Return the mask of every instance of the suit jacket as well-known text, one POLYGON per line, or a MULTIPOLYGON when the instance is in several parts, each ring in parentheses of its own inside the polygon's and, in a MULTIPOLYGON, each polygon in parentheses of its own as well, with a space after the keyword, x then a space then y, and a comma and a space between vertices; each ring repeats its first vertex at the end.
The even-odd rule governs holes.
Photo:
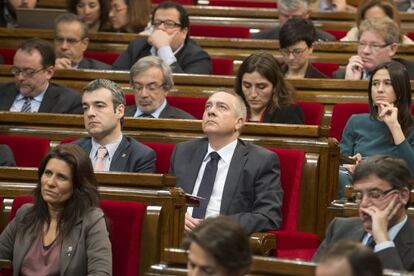
MULTIPOLYGON (((414 271, 414 227, 409 217, 407 221, 394 239, 395 247, 387 248, 376 253, 380 257, 385 269, 405 270, 414 271)), ((320 246, 313 259, 313 261, 318 261, 324 251, 332 244, 341 240, 350 240, 361 241, 365 233, 362 222, 359 218, 335 218, 330 224, 327 230, 325 239, 320 246)))
MULTIPOLYGON (((305 73, 304 78, 322 78, 320 79, 328 78, 327 76, 320 71, 310 63, 309 63, 305 73)), ((284 62, 281 66, 282 71, 285 75, 287 73, 288 69, 288 65, 285 63, 284 62)))
POLYGON ((301 108, 296 104, 292 104, 285 106, 281 106, 278 108, 272 113, 265 113, 264 116, 263 122, 266 123, 271 123, 292 124, 304 124, 304 114, 301 108))
MULTIPOLYGON (((138 142, 134 139, 129 137, 123 136, 121 142, 115 152, 112 160, 110 166, 110 171, 132 172, 153 173, 156 171, 155 160, 156 162, 155 152, 150 148, 138 142)), ((88 155, 89 155, 92 148, 92 142, 90 137, 77 140, 73 143, 78 145, 83 148, 88 155)))
MULTIPOLYGON (((160 114, 159 118, 166 118, 185 119, 195 119, 192 115, 178 108, 172 106, 167 103, 167 104, 160 114)), ((129 116, 133 117, 136 112, 137 108, 136 106, 128 106, 125 111, 125 116, 129 116)))
MULTIPOLYGON (((112 275, 112 257, 111 246, 103 212, 98 208, 91 208, 79 219, 69 235, 63 238, 60 256, 60 276, 85 275, 112 275)), ((39 233, 35 232, 29 232, 21 226, 22 221, 34 204, 24 204, 17 212, 15 219, 10 222, 0 236, 0 258, 12 260, 13 264, 13 275, 18 276, 25 256, 35 239, 39 233)))
POLYGON ((86 69, 105 70, 111 70, 112 68, 112 66, 108 64, 104 63, 94 59, 88 58, 83 58, 79 64, 78 67, 78 69, 86 69))
MULTIPOLYGON (((211 74, 212 70, 210 56, 199 46, 195 42, 188 37, 183 47, 176 55, 177 62, 170 65, 174 73, 201 74, 211 74)), ((129 43, 127 50, 123 52, 113 64, 113 69, 118 70, 130 70, 133 64, 141 58, 146 56, 150 56, 151 54, 150 50, 152 46, 147 42, 147 38, 140 38, 129 43)))
MULTIPOLYGON (((400 63, 405 66, 408 72, 410 80, 414 80, 414 62, 409 60, 405 60, 400 58, 393 58, 393 61, 396 61, 400 63)), ((332 78, 337 79, 345 79, 346 69, 345 67, 341 67, 332 73, 332 78)), ((361 77, 362 79, 362 75, 361 73, 361 77)))
MULTIPOLYGON (((83 110, 81 102, 81 95, 80 93, 63 86, 54 83, 50 83, 44 95, 44 97, 40 105, 38 112, 51 113, 58 113, 81 114, 83 113, 83 110)), ((15 84, 16 83, 8 83, 0 85, 0 110, 5 111, 9 111, 16 97, 19 93, 15 84)))
POLYGON ((406 11, 410 8, 411 4, 410 6, 410 0, 406 0, 402 1, 395 1, 396 3, 397 9, 400 11, 406 11))
MULTIPOLYGON (((229 168, 224 187, 221 203, 220 214, 229 216, 239 222, 245 232, 249 234, 254 232, 280 228, 282 219, 281 210, 283 193, 280 182, 279 161, 277 155, 261 147, 238 140, 229 168)), ((171 158, 171 163, 170 172, 176 175, 176 184, 188 193, 192 193, 203 160, 207 152, 208 144, 207 138, 194 140, 177 144, 171 158)))
POLYGON ((16 166, 16 165, 13 154, 9 146, 0 144, 0 166, 16 166))
MULTIPOLYGON (((281 27, 279 24, 278 26, 277 26, 273 28, 263 30, 258 33, 250 35, 252 39, 274 39, 278 40, 281 27)), ((331 34, 317 29, 316 32, 316 41, 336 41, 336 37, 332 35, 331 34)))

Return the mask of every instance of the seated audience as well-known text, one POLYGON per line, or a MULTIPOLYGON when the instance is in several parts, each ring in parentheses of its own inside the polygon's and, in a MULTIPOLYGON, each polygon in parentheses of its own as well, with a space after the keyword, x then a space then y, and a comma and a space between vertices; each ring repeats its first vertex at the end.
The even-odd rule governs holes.
MULTIPOLYGON (((345 37, 342 38, 341 41, 358 41, 359 27, 362 21, 366 19, 381 18, 388 17, 396 22, 399 27, 400 23, 399 14, 396 8, 393 0, 365 0, 360 3, 358 8, 356 21, 357 25, 350 30, 345 37)), ((414 43, 411 39, 404 35, 400 36, 400 42, 403 44, 414 44, 414 43)))
POLYGON ((36 8, 37 0, 4 0, 0 2, 0 27, 18 27, 18 25, 16 15, 16 9, 19 8, 27 8, 32 9, 36 8))
POLYGON ((105 79, 98 79, 91 82, 83 88, 82 102, 84 113, 84 121, 86 130, 91 137, 81 139, 73 142, 82 147, 89 156, 93 164, 95 171, 112 171, 135 172, 146 172, 151 173, 155 172, 155 154, 153 150, 130 137, 127 137, 122 134, 122 125, 124 118, 124 109, 125 109, 123 92, 121 88, 113 82, 105 79))
POLYGON ((226 217, 219 216, 214 218, 209 218, 199 225, 192 231, 188 233, 183 242, 183 246, 188 252, 188 256, 187 267, 188 271, 187 276, 193 276, 204 275, 206 274, 220 276, 239 276, 246 275, 249 271, 252 260, 252 254, 250 248, 249 239, 238 224, 226 217))
POLYGON ((112 255, 110 242, 104 214, 99 207, 99 195, 97 189, 97 182, 88 156, 77 145, 65 144, 52 149, 42 161, 38 173, 38 183, 33 192, 34 196, 34 204, 26 204, 19 208, 15 217, 7 226, 0 236, 0 258, 12 260, 14 275, 112 275, 112 255))
MULTIPOLYGON (((287 20, 294 17, 307 19, 310 15, 311 11, 309 4, 309 0, 277 0, 277 4, 279 13, 279 25, 273 28, 264 30, 258 33, 250 35, 252 39, 279 39, 279 34, 281 27, 285 24, 287 20)), ((336 39, 334 36, 324 31, 316 30, 316 41, 335 41, 336 39)))
POLYGON ((394 58, 397 52, 400 39, 400 31, 398 26, 394 21, 387 17, 382 18, 375 18, 363 21, 359 28, 358 51, 357 55, 351 56, 345 69, 341 68, 333 72, 333 78, 339 79, 356 80, 364 79, 367 80, 371 75, 374 68, 383 63, 393 60, 397 61, 402 64, 407 68, 410 79, 414 79, 414 63, 411 61, 405 60, 398 58, 394 58))
POLYGON ((109 21, 110 28, 109 31, 123 32, 134 33, 139 33, 143 31, 148 24, 150 20, 151 8, 151 1, 147 0, 110 0, 109 21))
POLYGON ((95 32, 102 31, 105 27, 107 23, 108 19, 108 4, 107 0, 67 0, 68 11, 72 13, 80 16, 87 25, 89 32, 95 32))
POLYGON ((279 65, 276 59, 270 53, 253 54, 243 61, 236 76, 234 91, 243 99, 247 107, 247 120, 254 122, 275 123, 300 124, 304 124, 304 116, 303 112, 299 106, 293 103, 292 94, 295 89, 285 81, 279 65))
POLYGON ((342 11, 355 12, 355 7, 348 5, 346 0, 311 0, 311 9, 315 11, 334 12, 342 11))
POLYGON ((89 42, 88 32, 88 28, 81 18, 75 14, 67 13, 58 17, 55 22, 55 35, 54 42, 56 59, 55 62, 55 67, 58 69, 69 69, 73 68, 78 69, 95 69, 100 70, 111 69, 112 66, 96 60, 94 59, 84 57, 84 52, 87 50, 89 42))
MULTIPOLYGON (((344 129, 340 146, 341 154, 349 157, 355 160, 357 165, 363 158, 378 154, 386 154, 396 156, 406 161, 414 176, 414 122, 411 112, 411 88, 407 70, 400 63, 392 61, 381 65, 374 70, 369 82, 368 96, 369 100, 370 114, 359 114, 351 116, 344 129)), ((340 170, 339 189, 341 197, 346 184, 350 183, 352 179, 352 173, 356 165, 346 165, 344 170, 340 170)))
POLYGON ((241 98, 235 94, 226 92, 216 92, 208 99, 203 116, 202 125, 203 132, 208 137, 177 144, 171 157, 171 163, 170 172, 176 176, 176 184, 186 192, 200 198, 200 207, 188 208, 185 218, 185 228, 187 232, 191 231, 206 218, 219 215, 225 215, 239 223, 247 234, 279 228, 282 220, 281 209, 283 192, 280 181, 279 161, 277 155, 259 146, 245 142, 238 138, 246 118, 246 108, 241 98))
POLYGON ((171 68, 161 59, 155 56, 147 56, 137 61, 132 67, 130 71, 130 83, 134 92, 136 105, 132 107, 126 107, 125 116, 156 118, 196 119, 192 115, 180 109, 174 107, 168 104, 166 97, 168 93, 174 86, 171 68))
POLYGON ((143 57, 151 55, 158 56, 171 67, 174 73, 207 74, 211 74, 211 63, 209 55, 190 38, 188 36, 189 22, 189 18, 187 13, 183 6, 175 2, 161 2, 154 10, 152 14, 152 25, 155 29, 148 38, 140 38, 135 40, 130 43, 126 51, 124 51, 114 63, 113 68, 119 70, 129 70, 136 61, 143 57))
POLYGON ((13 153, 9 146, 1 144, 0 145, 0 166, 16 166, 16 162, 15 162, 13 153))
POLYGON ((4 111, 27 112, 66 113, 82 113, 81 98, 80 93, 63 86, 49 82, 55 71, 55 57, 54 50, 47 41, 34 38, 22 42, 18 48, 14 56, 11 72, 14 76, 15 82, 0 85, 0 110, 4 111))
POLYGON ((309 58, 313 50, 313 46, 316 36, 316 31, 311 21, 303 18, 291 18, 281 27, 279 39, 280 50, 284 64, 282 64, 281 68, 286 78, 297 78, 301 79, 306 78, 328 78, 310 63, 309 58))
POLYGON ((378 256, 369 248, 356 241, 347 240, 343 240, 333 244, 323 254, 316 268, 315 276, 382 276, 382 263, 378 256))
POLYGON ((375 156, 363 161, 356 167, 353 181, 354 195, 358 208, 359 217, 343 218, 335 218, 328 227, 325 238, 312 260, 318 261, 327 248, 334 243, 341 240, 350 240, 359 241, 372 249, 380 259, 385 269, 405 270, 414 271, 414 225, 407 215, 407 210, 410 200, 410 192, 412 188, 412 175, 405 161, 391 156, 375 156))
POLYGON ((395 0, 398 10, 404 12, 410 12, 410 13, 414 12, 414 1, 412 0, 395 0))

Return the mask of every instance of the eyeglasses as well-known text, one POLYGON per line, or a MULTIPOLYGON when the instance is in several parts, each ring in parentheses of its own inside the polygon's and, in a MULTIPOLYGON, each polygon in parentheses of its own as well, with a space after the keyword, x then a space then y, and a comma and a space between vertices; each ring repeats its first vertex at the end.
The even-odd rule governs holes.
POLYGON ((164 25, 164 27, 168 29, 172 29, 177 27, 181 27, 181 24, 177 23, 172 20, 154 20, 152 23, 152 25, 156 28, 160 27, 163 23, 164 25))
POLYGON ((160 84, 156 83, 150 83, 148 84, 143 85, 141 84, 133 84, 133 90, 137 92, 142 92, 144 88, 149 91, 152 92, 154 92, 158 90, 163 87, 164 87, 165 83, 160 84))
POLYGON ((302 48, 304 49, 298 48, 297 48, 290 50, 286 48, 282 49, 280 51, 283 56, 287 57, 291 54, 293 54, 294 57, 298 57, 302 55, 308 48, 302 48))
POLYGON ((29 78, 32 77, 39 72, 45 70, 45 68, 42 68, 37 70, 28 68, 22 69, 16 67, 12 67, 10 72, 15 76, 17 76, 21 73, 23 77, 29 78))
POLYGON ((364 195, 367 196, 368 199, 373 200, 379 200, 383 199, 386 195, 394 191, 398 191, 399 190, 395 188, 391 188, 389 189, 384 191, 377 189, 370 190, 366 192, 364 192, 358 191, 353 193, 353 197, 354 197, 356 203, 360 203, 363 199, 364 195))
POLYGON ((389 43, 381 45, 379 44, 371 44, 363 42, 359 42, 358 45, 358 49, 361 50, 366 49, 364 48, 368 47, 373 51, 379 51, 379 50, 384 48, 390 45, 389 43))
POLYGON ((64 43, 65 40, 69 45, 74 45, 80 42, 82 39, 79 40, 74 38, 66 38, 59 36, 55 36, 54 40, 55 42, 60 44, 64 43))

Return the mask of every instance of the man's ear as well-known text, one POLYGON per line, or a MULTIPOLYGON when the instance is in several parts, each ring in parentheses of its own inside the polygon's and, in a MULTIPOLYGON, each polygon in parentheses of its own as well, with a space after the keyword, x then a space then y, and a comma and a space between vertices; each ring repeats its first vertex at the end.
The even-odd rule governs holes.
POLYGON ((240 132, 240 131, 242 128, 244 124, 246 119, 245 118, 240 116, 241 117, 239 117, 236 119, 235 130, 239 132, 240 132))
POLYGON ((125 106, 124 104, 120 104, 116 107, 116 112, 117 110, 116 114, 117 112, 119 117, 120 118, 124 117, 125 110, 125 106))
POLYGON ((46 78, 47 76, 47 80, 50 80, 53 76, 55 71, 55 67, 52 65, 51 65, 45 69, 46 74, 47 72, 46 78))
POLYGON ((398 48, 398 44, 397 43, 393 43, 388 47, 390 47, 389 56, 392 57, 397 53, 398 48))
POLYGON ((410 198, 410 192, 408 188, 404 187, 401 191, 400 193, 401 195, 401 200, 404 205, 405 205, 409 202, 410 198))

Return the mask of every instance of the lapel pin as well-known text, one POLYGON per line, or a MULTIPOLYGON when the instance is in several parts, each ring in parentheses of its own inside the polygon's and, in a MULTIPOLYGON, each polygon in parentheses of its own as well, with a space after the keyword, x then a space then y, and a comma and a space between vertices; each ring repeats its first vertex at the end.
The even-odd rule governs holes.
POLYGON ((122 158, 126 158, 126 153, 123 153, 122 156, 122 158))

